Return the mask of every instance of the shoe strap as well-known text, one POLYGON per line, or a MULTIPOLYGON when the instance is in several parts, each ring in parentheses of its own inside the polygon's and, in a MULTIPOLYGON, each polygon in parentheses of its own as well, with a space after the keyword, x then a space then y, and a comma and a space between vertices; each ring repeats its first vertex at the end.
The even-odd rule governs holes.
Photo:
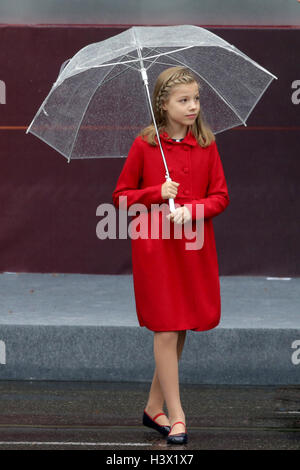
POLYGON ((161 412, 162 413, 158 413, 154 418, 153 416, 152 420, 155 421, 155 419, 162 415, 165 415, 166 417, 165 413, 161 412))
POLYGON ((186 431, 186 428, 185 423, 181 422, 183 421, 179 421, 177 422, 176 422, 171 426, 170 433, 172 429, 176 424, 180 423, 184 425, 186 431))

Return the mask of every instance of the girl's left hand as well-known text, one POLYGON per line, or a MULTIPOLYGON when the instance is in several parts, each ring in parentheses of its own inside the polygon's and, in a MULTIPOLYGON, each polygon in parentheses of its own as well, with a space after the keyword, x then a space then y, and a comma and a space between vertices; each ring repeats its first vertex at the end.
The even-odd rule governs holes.
POLYGON ((186 206, 182 206, 178 208, 173 212, 167 215, 166 217, 171 221, 178 224, 183 224, 191 220, 191 216, 192 217, 190 212, 186 206))

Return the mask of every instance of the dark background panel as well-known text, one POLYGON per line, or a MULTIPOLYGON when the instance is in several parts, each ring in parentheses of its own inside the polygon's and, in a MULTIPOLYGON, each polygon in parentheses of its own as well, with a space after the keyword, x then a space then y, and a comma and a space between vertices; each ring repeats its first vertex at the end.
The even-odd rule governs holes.
MULTIPOLYGON (((131 272, 131 250, 130 239, 98 240, 95 228, 100 219, 95 213, 99 204, 112 202, 111 196, 125 160, 120 158, 67 161, 64 157, 31 134, 26 135, 25 131, 51 87, 63 62, 89 43, 96 42, 121 32, 127 27, 16 26, 0 26, 0 79, 6 84, 6 104, 0 104, 0 205, 0 271, 25 272, 48 272, 118 274, 131 272)), ((277 76, 249 118, 247 127, 241 127, 217 135, 217 141, 227 181, 231 202, 226 211, 214 219, 214 223, 221 275, 243 274, 279 276, 295 276, 300 274, 298 244, 300 203, 298 187, 300 163, 299 157, 300 105, 292 102, 292 83, 299 79, 298 54, 300 43, 300 31, 296 29, 211 28, 211 31, 233 44, 277 76)))

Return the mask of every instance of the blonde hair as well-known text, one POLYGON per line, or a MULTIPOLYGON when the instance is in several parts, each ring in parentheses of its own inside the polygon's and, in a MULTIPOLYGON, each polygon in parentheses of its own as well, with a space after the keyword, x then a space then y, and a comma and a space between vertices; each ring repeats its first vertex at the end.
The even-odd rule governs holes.
MULTIPOLYGON (((152 100, 153 111, 159 134, 165 130, 167 124, 166 113, 163 109, 163 103, 167 103, 173 87, 177 85, 197 83, 200 91, 201 87, 196 78, 190 70, 181 66, 165 69, 158 77, 154 89, 152 100)), ((202 114, 200 105, 200 111, 194 123, 188 127, 188 132, 191 130, 198 143, 203 147, 209 146, 211 142, 215 141, 215 137, 209 126, 205 121, 202 114)), ((154 123, 152 118, 152 123, 140 131, 139 135, 151 145, 155 146, 158 145, 154 123)))

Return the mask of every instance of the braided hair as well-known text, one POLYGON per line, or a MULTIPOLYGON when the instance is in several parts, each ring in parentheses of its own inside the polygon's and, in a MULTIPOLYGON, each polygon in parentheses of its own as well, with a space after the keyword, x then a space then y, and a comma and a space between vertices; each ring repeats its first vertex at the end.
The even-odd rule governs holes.
MULTIPOLYGON (((163 104, 167 101, 174 86, 179 85, 186 85, 196 82, 200 90, 200 85, 192 72, 188 68, 180 66, 165 69, 158 77, 154 89, 152 100, 152 105, 155 119, 159 133, 163 132, 165 129, 167 124, 166 113, 163 109, 163 104)), ((189 130, 191 130, 198 142, 203 147, 207 147, 215 138, 213 133, 203 118, 200 107, 200 111, 193 125, 189 126, 189 130)), ((152 119, 152 123, 141 131, 139 135, 148 141, 148 143, 154 146, 158 145, 154 124, 152 119)))

